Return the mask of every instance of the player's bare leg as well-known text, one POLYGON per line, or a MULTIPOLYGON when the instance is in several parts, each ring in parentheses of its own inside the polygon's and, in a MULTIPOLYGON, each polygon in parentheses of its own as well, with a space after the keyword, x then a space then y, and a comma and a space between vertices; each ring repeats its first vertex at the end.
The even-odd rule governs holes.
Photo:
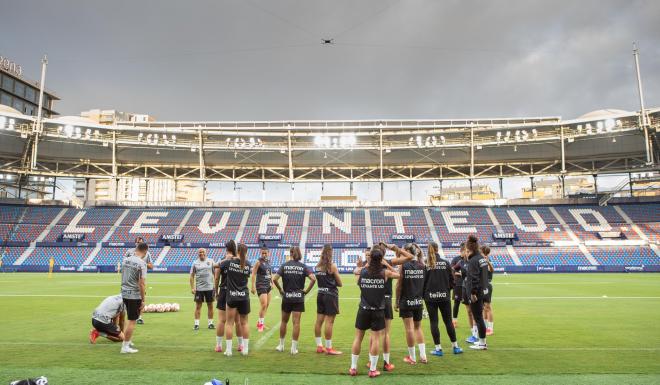
POLYGON ((282 352, 283 352, 284 348, 284 343, 287 331, 287 327, 290 317, 291 313, 286 312, 282 312, 281 316, 281 320, 279 334, 280 341, 276 349, 277 351, 282 352))

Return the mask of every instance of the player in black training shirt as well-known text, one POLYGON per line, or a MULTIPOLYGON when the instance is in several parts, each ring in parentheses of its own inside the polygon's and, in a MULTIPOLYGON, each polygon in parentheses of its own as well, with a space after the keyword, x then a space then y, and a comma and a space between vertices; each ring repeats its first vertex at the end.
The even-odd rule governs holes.
POLYGON ((415 351, 415 341, 418 345, 420 356, 420 362, 427 363, 423 331, 421 329, 421 322, 423 315, 423 298, 424 290, 425 268, 423 262, 423 254, 420 248, 415 244, 407 244, 405 250, 416 256, 416 259, 407 262, 400 266, 399 271, 400 278, 397 282, 395 308, 399 312, 404 324, 406 340, 408 348, 408 354, 403 361, 412 365, 417 363, 415 351))
POLYGON ((251 282, 251 293, 259 296, 260 305, 259 318, 257 324, 257 329, 260 333, 264 331, 264 321, 271 299, 272 277, 272 272, 269 257, 269 249, 264 245, 260 251, 260 258, 256 261, 252 271, 251 282))
POLYGON ((491 250, 488 246, 482 246, 481 250, 482 254, 488 263, 488 294, 484 296, 483 303, 484 301, 484 318, 487 327, 486 332, 487 336, 494 334, 493 327, 494 324, 493 319, 493 312, 491 303, 492 301, 492 294, 493 290, 492 281, 494 269, 492 262, 490 258, 490 254, 491 250))
POLYGON ((325 353, 329 355, 339 355, 343 353, 332 348, 332 339, 334 320, 339 311, 338 287, 342 286, 341 278, 336 265, 333 261, 333 252, 331 244, 325 244, 321 252, 320 259, 315 270, 318 291, 317 296, 317 318, 315 324, 315 341, 317 348, 316 353, 325 353), (325 346, 322 344, 321 333, 324 323, 325 325, 324 333, 325 341, 325 346))
POLYGON ((226 316, 225 339, 226 347, 225 356, 232 356, 232 336, 233 328, 235 323, 240 323, 240 329, 242 333, 242 347, 241 354, 245 356, 249 353, 249 337, 248 316, 250 312, 250 303, 248 286, 248 282, 251 270, 251 266, 247 259, 247 245, 240 243, 237 248, 238 254, 238 258, 225 259, 220 265, 220 271, 225 273, 227 278, 226 291, 226 316))
POLYGON ((370 253, 370 258, 365 268, 360 267, 361 262, 355 272, 358 277, 358 285, 361 291, 360 302, 355 324, 356 330, 352 347, 351 364, 349 372, 351 376, 357 376, 357 366, 362 343, 366 330, 371 329, 369 356, 369 377, 376 377, 381 374, 377 369, 378 356, 380 336, 385 328, 385 283, 387 279, 398 278, 398 274, 383 264, 383 253, 380 248, 374 247, 370 253))
POLYGON ((478 340, 474 345, 470 346, 471 349, 480 350, 487 350, 486 337, 486 326, 483 317, 483 298, 489 293, 488 284, 488 263, 481 253, 479 247, 477 239, 474 235, 470 235, 466 243, 466 249, 468 257, 467 268, 467 274, 465 278, 465 289, 468 296, 468 300, 475 323, 478 330, 478 340))
POLYGON ((449 262, 438 255, 438 244, 434 242, 429 242, 426 264, 426 270, 424 286, 424 298, 429 317, 432 337, 436 348, 430 354, 437 356, 442 356, 443 352, 440 341, 440 337, 438 311, 441 315, 448 335, 452 344, 454 354, 459 354, 463 352, 457 342, 455 329, 452 322, 451 305, 450 295, 454 279, 453 274, 453 270, 449 262))
POLYGON ((281 353, 284 349, 284 343, 289 319, 293 316, 293 324, 291 354, 294 355, 298 353, 298 340, 300 332, 300 323, 301 315, 305 310, 305 295, 311 291, 315 283, 316 279, 313 273, 305 263, 301 262, 302 256, 300 248, 296 246, 290 249, 290 253, 291 259, 280 266, 279 270, 273 277, 273 282, 282 297, 282 315, 280 329, 280 342, 276 349, 281 353), (307 277, 311 281, 305 290, 305 281, 307 277), (282 277, 283 284, 281 287, 279 281, 282 277))
POLYGON ((454 280, 453 291, 453 296, 454 300, 452 313, 453 317, 452 321, 455 328, 459 327, 457 321, 463 294, 462 293, 463 277, 461 273, 462 263, 464 262, 462 257, 465 245, 465 243, 461 243, 459 255, 452 259, 451 264, 453 271, 454 280))
MULTIPOLYGON (((383 338, 382 347, 384 364, 383 365, 383 370, 389 372, 395 370, 395 365, 391 363, 390 356, 390 337, 391 323, 394 317, 394 312, 392 302, 392 297, 393 293, 392 286, 392 279, 388 278, 385 283, 385 307, 384 311, 385 319, 385 328, 382 334, 383 338)), ((413 259, 413 255, 393 244, 387 244, 381 243, 374 245, 373 249, 379 249, 383 257, 385 266, 392 271, 396 271, 393 267, 399 266, 413 259), (388 260, 386 254, 387 250, 394 251, 395 257, 388 260)), ((366 250, 367 262, 370 257, 371 249, 366 250)))
MULTIPOLYGON (((226 288, 227 282, 227 278, 226 271, 222 272, 219 265, 215 268, 214 287, 217 299, 216 306, 218 310, 218 326, 216 329, 216 341, 215 352, 223 352, 222 344, 225 335, 226 313, 226 308, 227 292, 226 288)), ((225 243, 225 257, 223 261, 237 257, 237 246, 235 240, 231 240, 225 243)), ((236 322, 236 334, 238 342, 238 352, 242 351, 243 340, 240 328, 240 322, 236 322)))

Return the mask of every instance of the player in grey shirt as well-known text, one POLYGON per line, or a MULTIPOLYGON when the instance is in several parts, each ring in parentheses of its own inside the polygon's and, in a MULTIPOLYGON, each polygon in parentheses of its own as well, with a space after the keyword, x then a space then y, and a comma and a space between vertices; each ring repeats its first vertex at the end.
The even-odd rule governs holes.
POLYGON ((121 353, 136 353, 138 350, 131 347, 133 332, 139 315, 143 308, 144 304, 146 288, 145 281, 147 266, 143 259, 146 255, 148 251, 148 245, 140 242, 137 246, 133 255, 125 259, 122 263, 121 271, 122 275, 121 292, 127 315, 128 320, 125 331, 125 339, 122 345, 121 353))
POLYGON ((106 338, 114 342, 119 342, 124 340, 124 335, 122 331, 124 320, 124 313, 125 307, 121 295, 116 295, 105 298, 92 314, 92 324, 93 328, 90 332, 90 343, 94 344, 99 336, 106 338))
MULTIPOLYGON (((146 255, 142 258, 145 262, 147 266, 147 272, 149 269, 153 269, 152 255, 151 255, 150 251, 147 251, 146 255)), ((137 247, 138 244, 142 243, 146 243, 142 237, 137 237, 135 240, 135 246, 137 247)), ((135 250, 130 250, 125 254, 124 259, 125 259, 133 255, 135 255, 135 250)), ((137 320, 137 324, 144 324, 144 321, 142 317, 142 312, 141 310, 139 316, 137 320)), ((145 275, 145 280, 146 278, 146 273, 145 275)))
POLYGON ((194 300, 196 305, 194 315, 194 330, 199 330, 199 321, 202 303, 206 302, 208 310, 207 314, 208 320, 208 329, 214 329, 213 318, 214 286, 214 269, 218 265, 207 257, 207 253, 206 249, 200 248, 198 251, 198 259, 192 263, 190 274, 190 283, 191 291, 194 296, 194 300))

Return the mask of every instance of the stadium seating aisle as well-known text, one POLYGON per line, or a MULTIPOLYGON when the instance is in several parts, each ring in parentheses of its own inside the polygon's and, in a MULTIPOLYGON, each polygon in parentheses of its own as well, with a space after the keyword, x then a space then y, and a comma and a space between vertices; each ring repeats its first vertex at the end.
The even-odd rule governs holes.
POLYGON ((470 234, 476 234, 482 243, 491 245, 493 262, 497 267, 513 266, 517 263, 505 246, 505 241, 512 244, 522 266, 588 266, 592 263, 577 245, 572 234, 588 249, 597 264, 607 266, 660 265, 660 258, 648 243, 657 244, 660 240, 660 203, 598 207, 591 205, 559 205, 554 208, 567 227, 562 225, 549 206, 492 207, 495 224, 485 207, 427 207, 435 231, 433 235, 423 208, 320 209, 290 208, 138 208, 98 207, 83 209, 43 206, 0 205, 0 240, 4 266, 15 264, 28 245, 47 229, 45 237, 22 264, 27 266, 46 264, 52 255, 57 264, 69 266, 79 265, 85 262, 99 242, 104 242, 99 253, 88 263, 93 266, 115 266, 139 235, 150 244, 154 259, 158 258, 167 238, 178 235, 162 262, 161 267, 188 266, 195 260, 198 247, 208 247, 210 258, 219 259, 224 256, 223 243, 242 234, 240 241, 250 245, 249 257, 252 262, 258 257, 258 245, 269 241, 274 267, 285 261, 290 245, 301 245, 305 250, 305 259, 314 264, 322 243, 333 243, 338 263, 351 267, 370 240, 392 242, 399 236, 399 243, 412 239, 421 245, 438 238, 447 257, 457 256, 457 246, 470 234), (62 234, 80 235, 69 243, 63 243, 62 234), (63 214, 54 226, 48 227, 64 209, 63 214), (499 233, 511 235, 513 239, 502 239, 499 233), (113 231, 113 226, 125 213, 121 223, 113 231), (242 229, 244 216, 248 220, 242 229), (307 211, 309 220, 305 223, 307 211))

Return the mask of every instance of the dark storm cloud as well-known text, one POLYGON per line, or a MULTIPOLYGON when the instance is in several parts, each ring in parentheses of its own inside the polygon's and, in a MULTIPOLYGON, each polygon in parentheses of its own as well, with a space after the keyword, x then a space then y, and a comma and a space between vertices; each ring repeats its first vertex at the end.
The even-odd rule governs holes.
POLYGON ((570 118, 600 108, 638 109, 630 43, 640 42, 647 106, 660 106, 660 1, 512 1, 298 0, 276 1, 254 0, 169 2, 163 1, 3 1, 0 52, 24 65, 26 77, 38 78, 40 54, 49 54, 48 85, 63 97, 57 109, 66 115, 97 107, 152 114, 163 120, 221 120, 488 117, 558 115, 570 118), (335 45, 321 46, 321 38, 335 38, 335 45))

